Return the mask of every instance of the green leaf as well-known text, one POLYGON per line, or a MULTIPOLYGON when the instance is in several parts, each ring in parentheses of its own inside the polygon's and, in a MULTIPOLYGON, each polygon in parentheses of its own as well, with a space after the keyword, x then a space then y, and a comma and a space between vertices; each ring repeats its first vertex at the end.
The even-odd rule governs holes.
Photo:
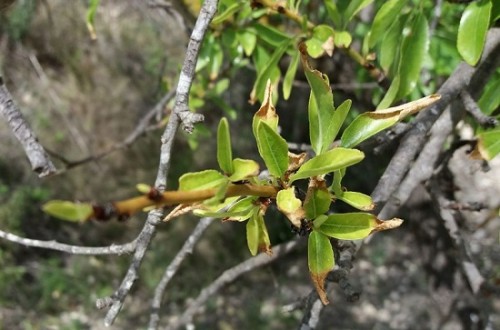
POLYGON ((330 185, 330 190, 337 196, 338 196, 342 195, 343 191, 342 189, 341 182, 346 171, 345 167, 344 169, 338 170, 334 172, 333 181, 331 187, 330 185))
POLYGON ((88 220, 93 214, 93 208, 91 204, 85 203, 75 203, 68 201, 57 200, 53 200, 46 203, 42 206, 42 210, 46 213, 54 217, 64 220, 75 222, 88 220))
POLYGON ((325 174, 350 166, 359 162, 364 158, 363 152, 355 149, 339 148, 335 148, 309 160, 303 164, 297 172, 290 176, 289 183, 297 180, 325 174))
POLYGON ((236 2, 226 8, 225 10, 215 17, 213 19, 210 23, 214 25, 218 25, 220 24, 229 18, 234 14, 240 10, 243 4, 242 2, 236 2))
POLYGON ((326 25, 318 25, 313 29, 311 38, 305 41, 309 55, 314 58, 322 56, 326 51, 330 57, 333 50, 333 43, 335 32, 330 26, 326 25))
POLYGON ((300 227, 301 221, 304 217, 304 211, 302 208, 302 201, 295 196, 295 187, 289 187, 291 188, 280 190, 277 195, 276 200, 278 209, 287 217, 294 226, 300 227))
POLYGON ((311 145, 316 154, 320 154, 326 151, 329 147, 338 131, 338 127, 343 123, 335 123, 333 94, 329 82, 328 77, 317 70, 312 69, 308 62, 307 53, 301 48, 301 57, 306 77, 311 87, 311 92, 309 100, 309 107, 308 111, 310 136, 311 145))
POLYGON ((403 36, 400 61, 399 64, 398 73, 400 77, 398 94, 396 98, 399 99, 409 94, 415 87, 419 79, 424 60, 428 50, 429 42, 429 32, 427 19, 420 11, 413 20, 407 25, 403 31, 403 36))
POLYGON ((352 20, 357 13, 370 4, 374 0, 348 0, 349 4, 343 14, 344 20, 344 27, 352 20))
POLYGON ((476 65, 480 58, 485 44, 487 30, 489 25, 492 6, 491 0, 480 0, 471 2, 466 8, 462 15, 458 31, 457 42, 457 49, 464 60, 471 65, 476 65))
POLYGON ((260 251, 270 254, 270 242, 266 226, 265 225, 263 217, 259 212, 254 212, 247 223, 246 227, 247 235, 247 243, 251 254, 256 255, 260 251))
POLYGON ((252 25, 256 32, 256 35, 271 46, 275 48, 278 47, 287 40, 290 40, 290 37, 279 30, 267 24, 256 23, 252 25))
POLYGON ((228 213, 228 217, 224 220, 239 221, 244 221, 248 219, 255 213, 259 211, 260 207, 256 203, 257 197, 253 196, 248 196, 241 199, 233 205, 233 206, 229 208, 228 213))
POLYGON ((256 46, 257 42, 257 36, 254 30, 247 29, 243 31, 239 31, 237 34, 237 38, 240 44, 243 48, 244 52, 246 56, 251 56, 256 46))
POLYGON ((152 191, 150 190, 155 188, 147 184, 141 183, 137 183, 136 186, 137 191, 143 194, 148 194, 152 191))
POLYGON ((491 160, 500 153, 500 129, 494 129, 477 134, 478 141, 476 149, 482 157, 483 159, 487 160, 491 160))
POLYGON ((322 24, 314 27, 312 33, 313 37, 323 42, 327 41, 329 37, 333 37, 335 33, 332 27, 329 26, 324 24, 322 24))
POLYGON ((322 46, 323 43, 319 40, 314 38, 312 38, 305 41, 307 48, 308 55, 312 57, 313 58, 317 58, 321 57, 324 53, 324 50, 322 46))
POLYGON ((199 172, 192 172, 186 173, 179 178, 179 190, 184 191, 199 190, 203 190, 215 188, 219 187, 227 182, 228 178, 219 172, 215 170, 206 170, 199 172))
POLYGON ((254 216, 250 217, 246 225, 246 229, 247 243, 250 253, 254 256, 258 253, 259 237, 259 224, 257 220, 257 218, 254 214, 254 216))
POLYGON ((324 4, 327 10, 327 12, 330 18, 333 22, 336 28, 340 28, 342 24, 342 16, 335 2, 330 0, 324 0, 324 4))
POLYGON ((201 209, 196 209, 193 213, 198 216, 206 217, 223 218, 224 221, 236 221, 241 222, 246 220, 250 218, 254 213, 259 211, 260 207, 254 203, 257 198, 253 196, 249 196, 241 199, 235 203, 234 202, 239 196, 234 197, 236 198, 230 198, 226 199, 223 204, 219 204, 215 210, 213 207, 205 207, 201 209), (234 203, 227 211, 223 212, 221 210, 231 204, 234 203))
POLYGON ((212 45, 214 41, 213 35, 209 35, 204 41, 201 46, 200 52, 198 57, 198 61, 197 61, 195 70, 197 73, 202 70, 207 66, 210 61, 210 53, 212 45))
POLYGON ((284 100, 288 100, 291 93, 293 82, 294 81, 300 58, 300 54, 298 51, 294 51, 288 68, 283 81, 283 96, 284 100))
POLYGON ((332 198, 326 187, 310 187, 307 192, 306 197, 304 203, 304 207, 306 218, 311 219, 315 219, 320 215, 325 213, 329 210, 332 198))
POLYGON ((332 131, 333 139, 334 141, 348 114, 352 104, 352 101, 349 99, 343 102, 340 106, 338 106, 334 113, 332 120, 332 125, 330 128, 332 131))
POLYGON ((387 109, 370 112, 366 112, 356 117, 344 131, 341 138, 341 146, 348 148, 352 148, 368 138, 383 130, 388 128, 408 116, 426 108, 440 99, 440 95, 434 94, 399 106, 393 107, 387 109))
POLYGON ((89 6, 87 10, 86 17, 86 21, 87 27, 92 39, 96 39, 95 29, 94 27, 95 15, 100 2, 100 0, 90 0, 89 2, 89 6))
POLYGON ((490 24, 493 25, 496 21, 500 19, 500 3, 499 1, 496 1, 492 2, 491 16, 490 20, 490 24))
POLYGON ((257 218, 257 222, 259 226, 259 240, 258 247, 259 251, 264 252, 269 255, 271 255, 272 254, 270 240, 267 228, 265 224, 264 218, 261 212, 255 212, 255 217, 257 218))
POLYGON ((380 54, 380 64, 386 73, 389 73, 391 67, 394 63, 394 60, 399 58, 399 54, 403 28, 404 28, 404 22, 403 17, 398 17, 390 26, 384 35, 383 39, 381 43, 380 54))
POLYGON ((343 47, 346 48, 350 46, 352 42, 352 36, 349 32, 345 31, 336 31, 335 33, 334 42, 335 46, 339 47, 343 47))
MULTIPOLYGON (((369 42, 369 47, 372 48, 387 35, 390 26, 396 21, 398 17, 401 13, 402 8, 406 5, 407 0, 389 0, 384 3, 379 10, 375 16, 370 33, 369 42)), ((383 43, 383 47, 385 47, 385 43, 383 43)))
POLYGON ((284 213, 291 213, 297 211, 302 205, 302 201, 295 196, 295 190, 294 186, 289 188, 285 189, 279 191, 276 198, 277 206, 280 211, 284 213))
POLYGON ((346 191, 339 195, 338 194, 337 198, 357 209, 365 211, 369 211, 373 209, 375 205, 374 206, 373 201, 371 197, 365 194, 358 192, 346 191))
POLYGON ((332 214, 328 216, 328 219, 315 229, 327 236, 344 240, 352 240, 363 239, 375 231, 379 231, 398 227, 402 222, 402 220, 396 218, 384 221, 377 219, 375 215, 368 213, 363 213, 359 212, 357 213, 352 213, 332 214))
POLYGON ((500 75, 495 76, 497 77, 492 77, 491 81, 485 88, 481 97, 478 102, 478 105, 484 114, 491 115, 500 105, 500 75))
POLYGON ((321 215, 320 215, 315 219, 313 221, 313 227, 315 228, 319 228, 328 218, 328 216, 324 214, 321 215))
POLYGON ((231 141, 228 120, 224 117, 223 119, 222 117, 218 126, 217 137, 217 160, 220 168, 225 174, 232 175, 234 170, 232 155, 231 141))
POLYGON ((332 246, 328 237, 321 233, 313 230, 310 234, 308 240, 308 265, 311 277, 314 285, 322 302, 327 305, 328 301, 324 287, 324 282, 327 275, 334 268, 334 255, 332 246))
POLYGON ((232 161, 234 170, 233 174, 229 178, 230 181, 234 182, 243 180, 259 175, 259 164, 252 160, 236 158, 232 161))
POLYGON ((272 73, 277 67, 279 61, 283 56, 289 47, 293 40, 293 39, 288 38, 278 45, 271 57, 259 73, 256 79, 253 89, 251 93, 251 102, 253 102, 257 99, 262 100, 264 96, 266 85, 268 80, 272 79, 272 73))
POLYGON ((377 224, 376 218, 374 215, 367 213, 346 213, 342 214, 335 214, 329 215, 327 220, 322 223, 316 230, 327 236, 345 240, 351 240, 362 239, 366 237, 376 228, 377 224))
POLYGON ((386 93, 384 97, 377 107, 377 111, 379 109, 383 109, 388 107, 393 103, 397 96, 399 90, 400 82, 400 76, 398 72, 392 81, 388 91, 386 93))
POLYGON ((224 52, 220 44, 218 43, 214 43, 212 48, 211 51, 209 66, 210 71, 209 75, 209 79, 213 81, 214 80, 218 77, 220 70, 221 72, 221 67, 223 63, 224 52))
POLYGON ((282 178, 288 167, 288 146, 286 141, 272 128, 265 122, 260 121, 257 126, 257 137, 256 135, 258 149, 260 154, 266 165, 271 175, 280 178, 282 178))

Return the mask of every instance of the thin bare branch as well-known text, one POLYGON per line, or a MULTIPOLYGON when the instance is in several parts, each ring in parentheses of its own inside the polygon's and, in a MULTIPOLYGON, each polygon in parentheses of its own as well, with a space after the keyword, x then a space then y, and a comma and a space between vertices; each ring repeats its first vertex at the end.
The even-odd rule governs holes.
MULTIPOLYGON (((202 7, 189 41, 183 66, 180 75, 176 91, 176 100, 174 108, 164 133, 161 138, 162 145, 161 146, 160 159, 157 176, 155 182, 155 187, 161 191, 165 190, 167 183, 167 176, 170 166, 171 153, 175 134, 181 121, 185 130, 189 132, 193 130, 195 123, 203 120, 203 115, 190 112, 188 103, 190 90, 194 75, 201 43, 204 38, 207 29, 217 9, 218 0, 206 0, 202 7)), ((141 232, 137 238, 137 246, 128 270, 119 287, 111 297, 113 301, 104 320, 105 325, 109 326, 113 323, 122 307, 123 303, 133 284, 138 277, 138 271, 155 231, 156 225, 160 223, 164 213, 160 210, 154 210, 148 213, 147 220, 141 232)))
POLYGON ((146 223, 136 239, 137 243, 136 248, 131 263, 127 272, 118 289, 109 297, 99 298, 96 302, 96 306, 99 307, 103 300, 107 300, 112 301, 112 303, 108 303, 109 309, 105 317, 104 322, 105 326, 109 326, 112 325, 123 305, 123 303, 131 288, 138 276, 138 271, 153 236, 157 224, 160 223, 162 216, 162 211, 158 210, 154 210, 149 212, 146 223))
POLYGON ((174 89, 165 94, 159 102, 142 117, 133 130, 124 140, 116 143, 107 149, 99 153, 77 160, 69 160, 54 152, 47 150, 53 157, 58 159, 65 163, 65 168, 58 170, 57 174, 61 174, 69 170, 93 161, 97 161, 107 156, 116 151, 129 147, 140 137, 150 130, 151 126, 150 125, 151 120, 159 113, 163 110, 167 103, 172 99, 175 94, 174 89))
POLYGON ((177 329, 192 322, 193 318, 202 306, 204 306, 208 299, 217 293, 226 285, 232 282, 241 276, 260 267, 267 265, 292 251, 299 246, 300 240, 295 240, 285 243, 283 243, 273 248, 273 254, 270 256, 265 253, 261 253, 225 271, 213 282, 202 290, 198 296, 186 309, 179 319, 174 324, 170 324, 166 329, 177 329))
POLYGON ((41 177, 49 176, 55 173, 56 169, 42 145, 38 141, 37 137, 25 120, 19 109, 14 102, 10 93, 5 85, 2 77, 0 75, 0 113, 6 121, 14 134, 23 147, 26 154, 30 162, 33 171, 37 173, 41 177))
MULTIPOLYGON (((201 45, 210 22, 214 16, 217 10, 218 0, 214 0, 210 1, 205 1, 202 7, 189 41, 183 66, 180 74, 176 92, 176 97, 174 111, 177 117, 181 120, 183 129, 188 132, 192 132, 196 123, 203 121, 204 117, 200 114, 191 112, 189 109, 189 94, 194 77, 198 57, 201 45)), ((161 139, 165 140, 165 135, 161 139)))
POLYGON ((192 251, 195 245, 209 226, 213 221, 213 218, 202 218, 196 227, 187 239, 170 264, 169 264, 155 290, 154 296, 152 300, 150 320, 148 329, 153 330, 157 329, 160 318, 160 309, 162 301, 162 297, 168 284, 176 273, 183 261, 192 251))
POLYGON ((92 247, 71 245, 57 242, 58 241, 47 241, 31 239, 23 237, 7 232, 0 230, 0 238, 25 246, 54 250, 77 255, 119 255, 131 253, 135 248, 137 243, 136 240, 125 244, 113 245, 102 247, 92 247))
MULTIPOLYGON (((447 206, 450 202, 445 196, 440 186, 438 178, 437 176, 430 180, 430 193, 438 211, 444 223, 444 226, 447 230, 449 235, 458 251, 458 259, 462 269, 462 271, 474 294, 478 294, 485 283, 485 280, 478 269, 470 252, 470 248, 467 242, 464 238, 461 232, 458 224, 456 218, 461 216, 460 215, 459 211, 448 208, 447 206)), ((436 174, 439 175, 440 171, 436 174)))
POLYGON ((486 128, 490 128, 494 127, 498 125, 498 121, 495 117, 488 116, 482 112, 478 105, 470 94, 467 90, 463 90, 460 94, 461 99, 466 111, 477 121, 479 125, 486 128))

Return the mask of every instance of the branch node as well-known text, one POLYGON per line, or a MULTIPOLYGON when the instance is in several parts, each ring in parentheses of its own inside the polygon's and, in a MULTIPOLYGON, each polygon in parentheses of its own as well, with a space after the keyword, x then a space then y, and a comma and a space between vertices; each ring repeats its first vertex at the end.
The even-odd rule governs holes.
POLYGON ((115 299, 109 296, 101 298, 99 298, 97 299, 95 304, 97 309, 101 310, 109 307, 114 303, 115 299))
POLYGON ((182 123, 182 129, 191 134, 193 132, 194 128, 194 124, 204 121, 204 117, 202 114, 190 112, 191 111, 183 111, 178 113, 178 115, 182 123))

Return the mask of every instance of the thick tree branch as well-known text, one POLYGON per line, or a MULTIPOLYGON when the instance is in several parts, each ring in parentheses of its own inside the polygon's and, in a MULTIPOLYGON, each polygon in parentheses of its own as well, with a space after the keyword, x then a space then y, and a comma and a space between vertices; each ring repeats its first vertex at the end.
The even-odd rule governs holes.
POLYGON ((55 173, 56 169, 42 145, 38 141, 38 139, 26 121, 18 108, 15 104, 10 93, 6 87, 1 76, 0 77, 0 113, 6 121, 16 137, 23 147, 26 155, 30 162, 33 171, 38 173, 39 177, 43 177, 51 175, 55 173))
POLYGON ((78 246, 60 243, 55 241, 45 241, 26 238, 18 236, 17 235, 0 230, 0 238, 22 245, 29 247, 33 247, 46 249, 55 250, 71 254, 82 255, 119 255, 131 253, 135 249, 137 242, 136 240, 125 244, 105 246, 106 247, 94 247, 78 246))
MULTIPOLYGON (((171 153, 175 134, 181 120, 185 130, 192 131, 194 123, 201 121, 204 116, 190 112, 188 107, 189 93, 193 79, 200 46, 206 31, 217 9, 218 0, 206 0, 202 7, 191 36, 176 91, 176 101, 173 111, 161 140, 162 144, 161 146, 160 159, 157 176, 155 182, 155 187, 161 191, 165 190, 167 183, 167 176, 170 165, 171 153)), ((163 214, 161 210, 150 211, 145 224, 137 239, 137 246, 127 273, 119 287, 111 297, 113 302, 110 307, 104 321, 105 325, 109 326, 113 323, 122 307, 123 303, 133 284, 138 277, 138 271, 154 233, 157 224, 161 222, 163 214)))
POLYGON ((260 267, 267 265, 294 250, 298 245, 299 247, 300 240, 295 240, 285 243, 283 243, 273 248, 273 253, 270 257, 267 253, 261 253, 225 271, 213 282, 202 290, 196 299, 189 305, 181 316, 174 324, 170 324, 166 329, 177 329, 190 323, 191 323, 193 318, 202 306, 206 304, 207 300, 221 290, 226 285, 232 282, 241 276, 260 267))

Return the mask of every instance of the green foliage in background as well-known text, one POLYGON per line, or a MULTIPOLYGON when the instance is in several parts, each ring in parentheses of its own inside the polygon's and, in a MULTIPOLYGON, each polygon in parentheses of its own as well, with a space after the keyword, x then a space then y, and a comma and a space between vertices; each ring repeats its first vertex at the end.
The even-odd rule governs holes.
POLYGON ((5 30, 10 37, 15 40, 20 40, 28 30, 30 26, 31 22, 36 10, 36 0, 18 0, 9 11, 9 15, 5 17, 5 22, 4 20, 3 13, 0 13, 0 28, 5 30))

